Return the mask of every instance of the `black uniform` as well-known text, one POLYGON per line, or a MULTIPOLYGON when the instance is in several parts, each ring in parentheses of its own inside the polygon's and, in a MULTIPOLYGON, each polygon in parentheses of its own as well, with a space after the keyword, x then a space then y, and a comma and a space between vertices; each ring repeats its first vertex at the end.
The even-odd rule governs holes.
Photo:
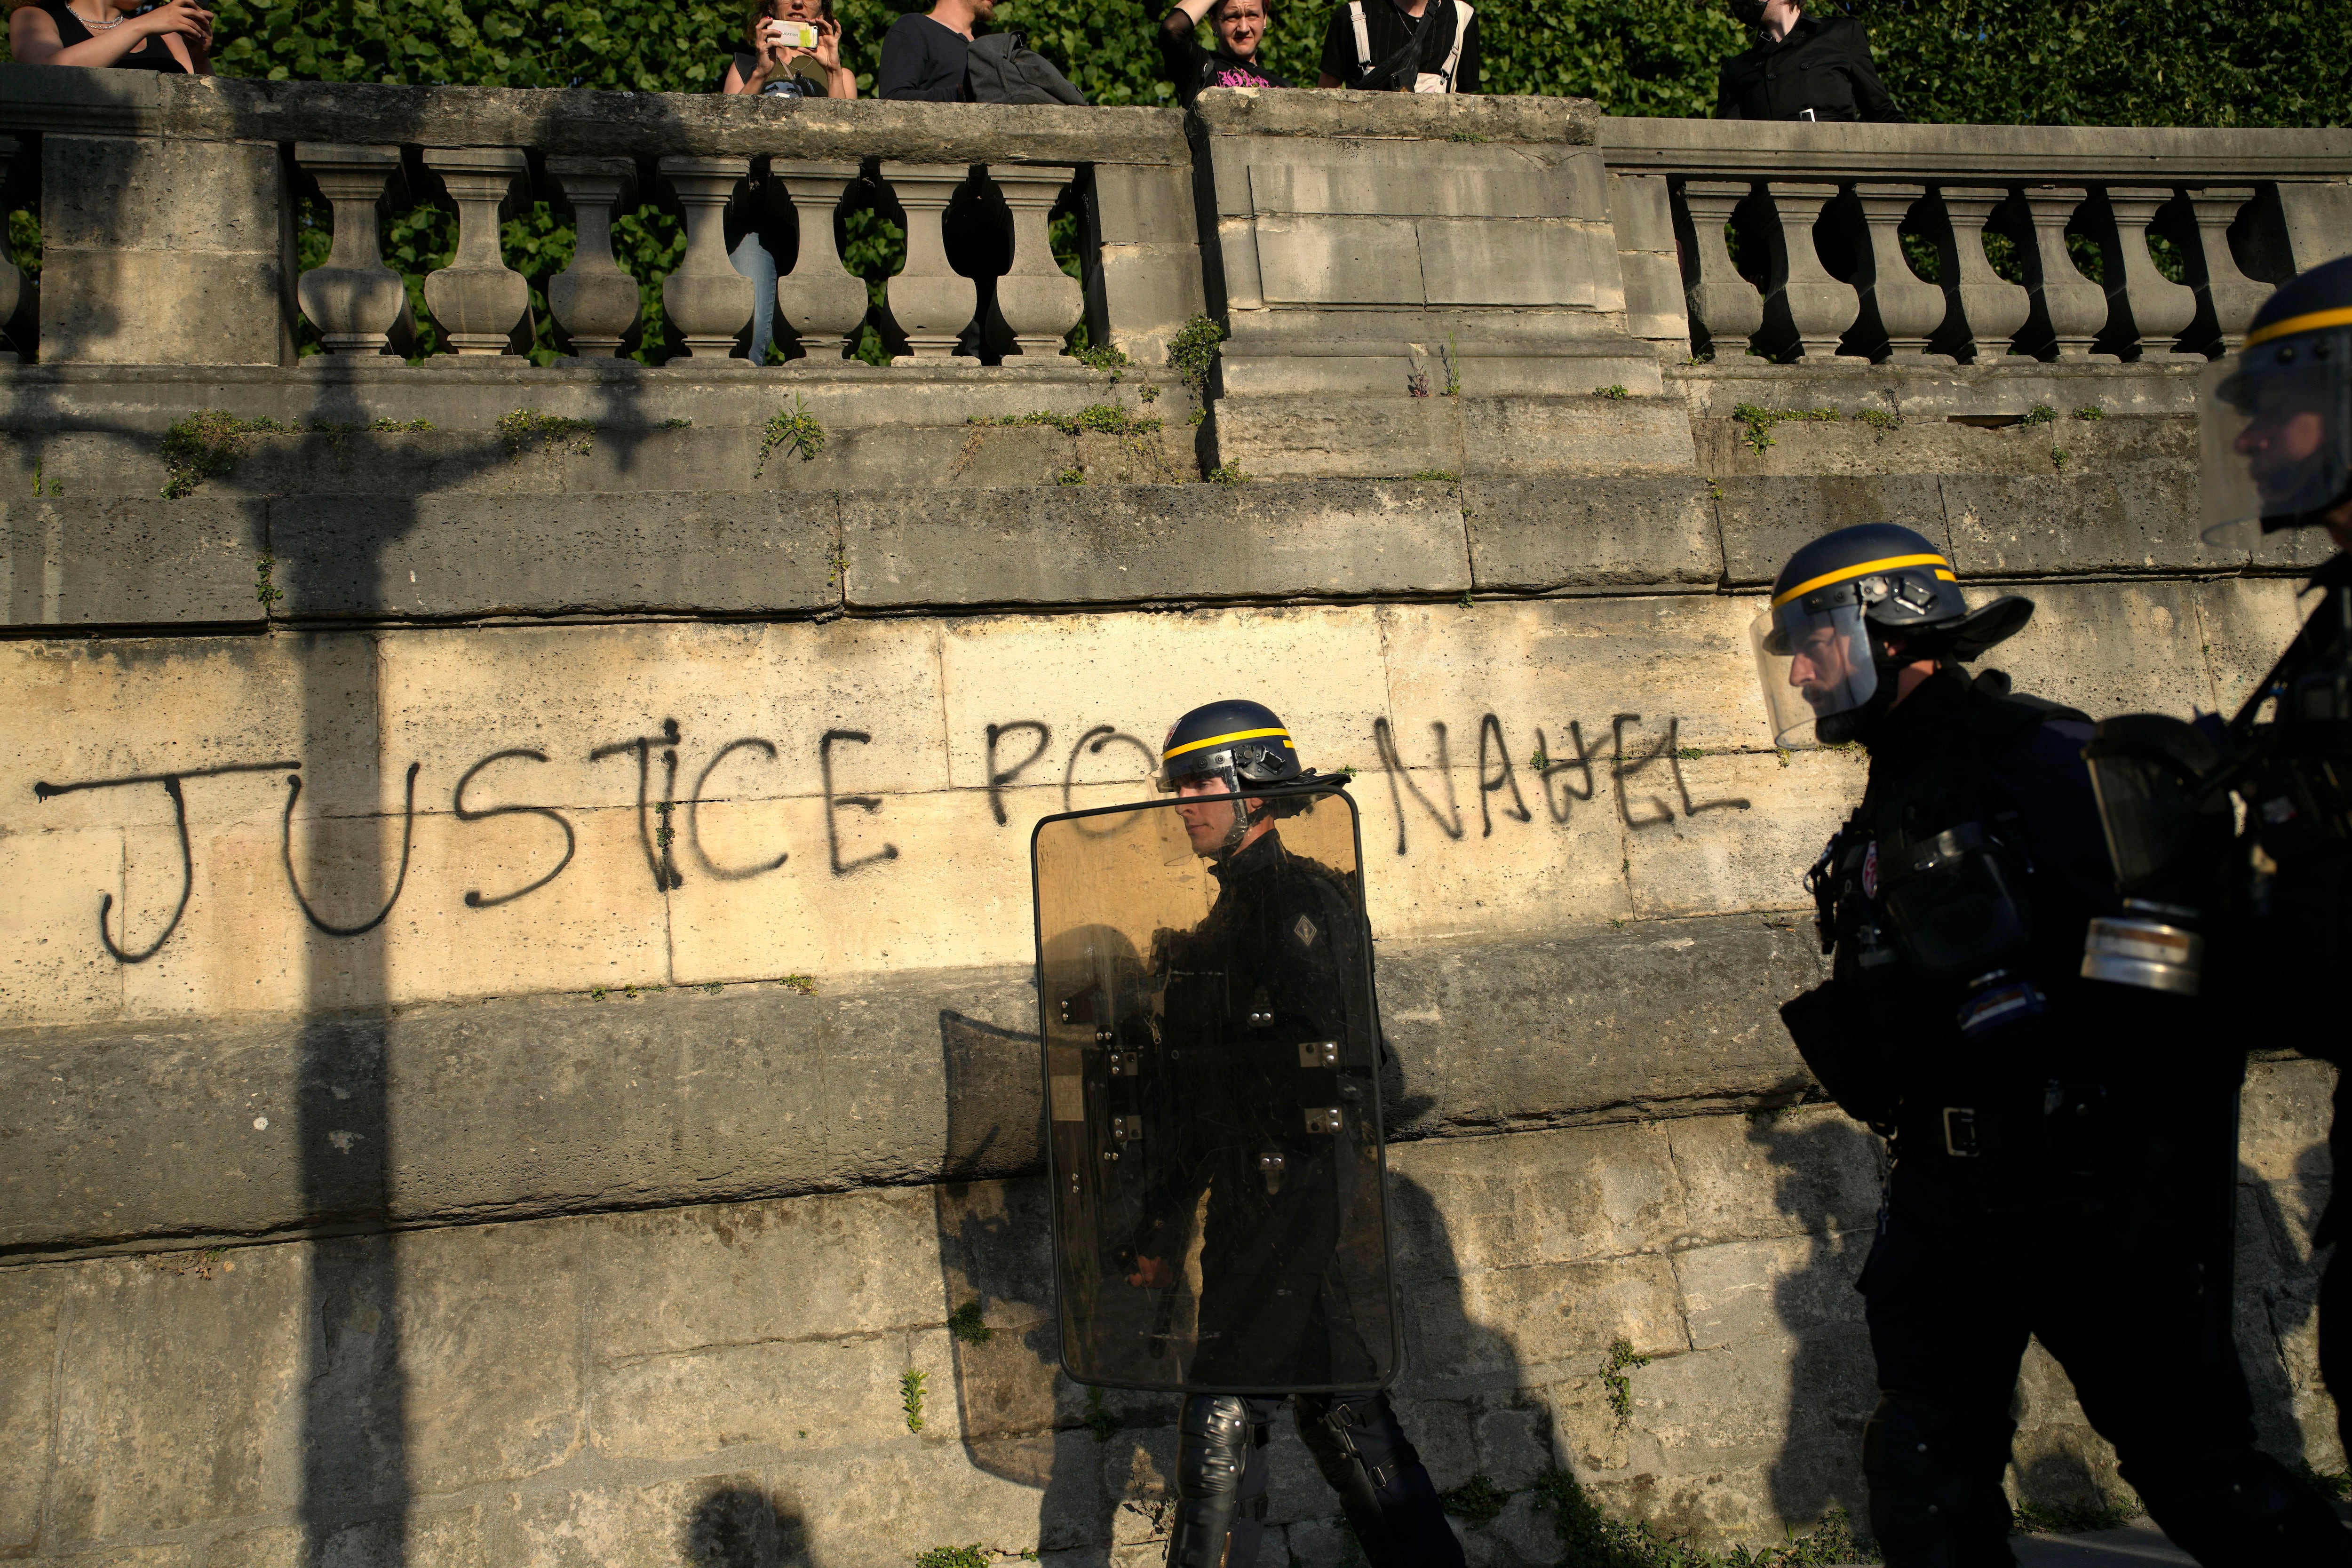
POLYGON ((2079 977, 2087 921, 2114 908, 2113 879, 2081 750, 2091 731, 2083 715, 2011 694, 1998 671, 1970 680, 1948 666, 1870 725, 1866 795, 1816 872, 1826 936, 1837 944, 1833 980, 1783 1009, 1809 1064, 1843 1107, 1892 1135, 1894 1161, 1862 1289, 1883 1396, 1864 1444, 1874 1528, 1893 1565, 2011 1563, 2002 1479, 2013 1427, 2007 1415, 2027 1338, 2037 1337, 2065 1369, 2093 1425, 2118 1451, 2121 1471, 2169 1535, 2205 1563, 2338 1561, 2313 1542, 2345 1539, 2321 1502, 2254 1448, 2250 1404, 2231 1331, 2230 1268, 2242 1037, 2206 1025, 2194 1001, 2079 977), (1965 950, 2001 946, 1997 980, 1965 950))
MULTIPOLYGON (((2257 749, 2270 757, 2246 792, 2250 806, 2244 863, 2250 862, 2258 816, 2282 816, 2262 834, 2278 852, 2272 869, 2252 876, 2247 896, 2250 934, 2235 974, 2246 1005, 2265 1016, 2269 1037, 2343 1068, 2352 1061, 2342 1006, 2342 978, 2352 957, 2352 834, 2336 837, 2305 818, 2336 816, 2336 834, 2346 834, 2341 802, 2299 798, 2278 765, 2293 755, 2325 764, 2338 749, 2323 731, 2317 748, 2300 742, 2294 731, 2273 723, 2252 731, 2257 749), (2273 802, 2292 799, 2302 809, 2287 817, 2273 802)), ((2322 1377, 2337 1402, 2339 1429, 2352 1436, 2352 1248, 2338 1245, 2352 1214, 2340 1189, 2333 1191, 2313 1237, 2314 1250, 2335 1245, 2320 1286, 2319 1356, 2322 1377)), ((2289 690, 2304 677, 2352 665, 2352 556, 2338 552, 2313 574, 2312 586, 2325 593, 2269 685, 2289 690)), ((2352 1073, 2338 1072, 2328 1142, 2332 1170, 2352 1172, 2352 1073)))
POLYGON ((1780 42, 1764 44, 1721 62, 1716 119, 1908 121, 1881 82, 1872 62, 1867 36, 1861 24, 1849 18, 1818 19, 1804 14, 1780 42))
MULTIPOLYGON (((1164 1035, 1171 1048, 1169 1090, 1142 1144, 1154 1163, 1133 1248, 1139 1258, 1181 1259, 1204 1191, 1197 1353, 1186 1381, 1194 1386, 1234 1388, 1247 1366, 1289 1365, 1293 1382, 1344 1388, 1379 1375, 1377 1357, 1357 1323, 1376 1323, 1386 1339, 1388 1302, 1352 1300, 1350 1284, 1369 1272, 1347 1267, 1338 1250, 1349 1206, 1374 1194, 1348 1190, 1378 1175, 1335 1157, 1335 1139, 1308 1132, 1299 1116, 1300 1042, 1347 1037, 1350 990, 1341 977, 1362 965, 1357 899, 1334 870, 1287 852, 1271 830, 1211 868, 1221 892, 1200 927, 1165 937, 1164 1035)), ((1460 1563, 1462 1558, 1431 1481, 1383 1393, 1297 1394, 1297 1429, 1342 1500, 1378 1565, 1460 1563)), ((1255 1561, 1264 1521, 1268 1426, 1282 1399, 1239 1390, 1251 1430, 1226 1564, 1243 1568, 1255 1561)), ((1332 1087, 1343 1114, 1370 1102, 1370 1089, 1339 1073, 1332 1087)), ((1193 1394, 1185 1407, 1187 1424, 1220 1419, 1213 1395, 1193 1394)))

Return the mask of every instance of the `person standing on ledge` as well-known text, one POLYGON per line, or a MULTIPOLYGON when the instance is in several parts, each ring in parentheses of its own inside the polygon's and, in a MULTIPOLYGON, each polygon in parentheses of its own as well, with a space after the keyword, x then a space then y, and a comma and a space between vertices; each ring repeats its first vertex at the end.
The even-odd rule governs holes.
POLYGON ((1718 71, 1717 119, 1904 122, 1909 119, 1894 101, 1875 73, 1864 28, 1853 18, 1818 19, 1806 12, 1802 0, 1731 0, 1731 14, 1744 25, 1760 29, 1759 46, 1722 62, 1718 71))
POLYGON ((991 20, 996 0, 938 0, 927 15, 909 13, 899 17, 885 34, 877 78, 877 96, 882 99, 947 102, 972 100, 967 72, 969 49, 976 30, 991 20))
POLYGON ((1180 0, 1160 21, 1159 37, 1163 60, 1181 104, 1189 109, 1202 89, 1210 87, 1292 87, 1292 83, 1265 68, 1257 59, 1257 50, 1267 27, 1266 0, 1180 0), (1215 51, 1203 51, 1193 37, 1204 14, 1219 44, 1215 51))
POLYGON ((1350 0, 1332 13, 1321 58, 1318 85, 1321 89, 1441 93, 1475 93, 1480 90, 1479 34, 1474 6, 1458 0, 1350 0))

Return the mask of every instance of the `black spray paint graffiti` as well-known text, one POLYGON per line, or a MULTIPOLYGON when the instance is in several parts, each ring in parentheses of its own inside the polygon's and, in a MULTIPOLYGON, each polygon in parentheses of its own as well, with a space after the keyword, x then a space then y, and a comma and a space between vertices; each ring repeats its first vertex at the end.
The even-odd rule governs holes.
MULTIPOLYGON (((410 763, 404 781, 403 838, 396 877, 388 897, 370 919, 350 925, 322 917, 301 885, 292 849, 294 815, 303 786, 299 761, 271 761, 33 786, 38 801, 85 791, 160 784, 173 803, 182 882, 172 914, 154 941, 134 951, 109 930, 116 895, 102 892, 97 922, 104 950, 120 963, 137 964, 153 958, 180 925, 194 891, 194 861, 183 783, 189 780, 243 773, 287 773, 288 794, 281 817, 281 863, 289 893, 303 916, 315 930, 337 938, 355 938, 383 925, 403 895, 414 849, 416 787, 423 763, 410 763)), ((656 889, 665 892, 685 885, 673 854, 672 817, 680 803, 685 806, 688 848, 703 870, 719 881, 741 881, 774 871, 787 863, 789 851, 745 867, 721 867, 702 845, 698 813, 712 777, 731 755, 752 751, 773 762, 780 756, 775 743, 756 736, 734 739, 717 749, 697 777, 693 795, 682 804, 675 798, 681 730, 676 719, 664 719, 658 732, 593 748, 589 762, 634 753, 637 761, 637 821, 640 844, 656 889), (652 762, 659 748, 664 781, 657 799, 652 787, 652 762)), ((465 769, 451 793, 451 811, 458 821, 470 824, 503 816, 533 816, 551 822, 563 835, 563 851, 551 868, 519 888, 493 895, 471 889, 462 896, 465 908, 486 910, 516 901, 550 886, 572 865, 577 850, 577 833, 562 810, 539 805, 468 805, 467 793, 484 772, 503 762, 548 763, 545 752, 511 747, 489 753, 465 769)), ((895 843, 845 862, 837 814, 843 808, 877 814, 885 805, 881 795, 835 794, 833 752, 837 745, 871 743, 867 731, 829 729, 819 739, 818 752, 832 875, 841 878, 900 857, 895 843)))
MULTIPOLYGON (((1620 821, 1635 831, 1674 821, 1674 812, 1664 798, 1653 794, 1643 798, 1640 816, 1627 782, 1663 759, 1686 818, 1714 810, 1748 809, 1750 803, 1741 796, 1695 802, 1684 773, 1678 717, 1668 720, 1664 736, 1640 755, 1629 753, 1627 727, 1643 722, 1640 714, 1620 713, 1612 717, 1612 752, 1598 759, 1589 749, 1577 721, 1569 724, 1571 755, 1554 758, 1544 730, 1535 730, 1538 776, 1549 815, 1555 824, 1567 824, 1572 803, 1591 801, 1596 786, 1595 762, 1606 765, 1620 821), (1552 780, 1569 773, 1581 773, 1581 789, 1563 780, 1555 795, 1552 780)), ((1446 725, 1432 722, 1435 770, 1444 799, 1444 810, 1424 792, 1402 757, 1386 718, 1373 721, 1375 750, 1388 780, 1397 826, 1396 854, 1408 853, 1408 817, 1403 798, 1409 794, 1447 838, 1459 841, 1466 830, 1454 793, 1446 725)), ((1517 781, 1517 771, 1498 716, 1489 712, 1480 719, 1478 768, 1482 837, 1493 836, 1497 795, 1507 791, 1510 804, 1498 807, 1501 816, 1525 824, 1533 820, 1517 781)))
POLYGON ((78 792, 161 783, 173 805, 182 874, 181 889, 172 915, 153 942, 134 953, 116 942, 106 927, 115 900, 112 892, 102 894, 98 919, 99 936, 106 952, 120 963, 135 964, 152 959, 178 927, 193 892, 193 858, 183 785, 184 780, 244 773, 268 773, 299 769, 299 763, 284 761, 225 765, 165 773, 131 775, 118 778, 76 782, 60 785, 37 781, 33 789, 38 802, 78 792))
MULTIPOLYGON (((1675 819, 1654 768, 1663 763, 1684 816, 1749 806, 1744 798, 1696 801, 1685 775, 1677 718, 1653 742, 1637 714, 1618 713, 1610 721, 1611 751, 1597 754, 1571 721, 1567 752, 1555 757, 1545 729, 1536 728, 1535 779, 1552 824, 1566 825, 1574 804, 1592 802, 1604 769, 1621 823, 1638 832, 1675 819)), ((772 764, 781 759, 776 744, 757 735, 733 738, 712 752, 683 803, 676 795, 683 732, 677 720, 666 717, 656 732, 597 746, 586 753, 591 763, 633 754, 636 762, 636 822, 641 850, 656 890, 666 894, 686 885, 674 851, 673 816, 684 805, 688 847, 701 872, 721 882, 743 881, 776 871, 789 862, 787 849, 744 866, 719 866, 702 845, 699 815, 714 775, 737 753, 756 753, 772 764), (663 770, 658 793, 652 779, 656 752, 663 770)), ((321 916, 300 884, 292 852, 293 817, 303 787, 299 763, 276 761, 34 786, 39 800, 86 790, 161 784, 173 805, 182 882, 172 915, 153 942, 134 951, 109 929, 116 895, 102 894, 98 919, 100 943, 117 962, 131 965, 152 959, 178 928, 192 896, 194 875, 183 782, 226 774, 285 772, 289 791, 281 818, 281 859, 290 895, 310 926, 334 938, 355 938, 383 925, 404 891, 414 843, 416 786, 423 764, 411 763, 404 776, 402 849, 394 886, 381 908, 362 923, 338 924, 321 916)), ((1466 837, 1466 825, 1455 794, 1446 724, 1433 722, 1433 769, 1408 767, 1387 719, 1373 722, 1373 744, 1390 788, 1400 857, 1408 852, 1408 795, 1450 841, 1466 837), (1442 805, 1415 775, 1433 771, 1442 805)), ((544 818, 563 835, 562 853, 544 873, 509 891, 467 890, 462 904, 471 910, 497 909, 548 888, 572 866, 578 848, 577 832, 562 809, 541 805, 468 805, 467 794, 483 773, 500 763, 549 762, 545 752, 510 747, 481 756, 462 773, 451 793, 451 812, 461 824, 520 816, 544 818)), ((828 728, 817 742, 830 873, 840 879, 901 858, 895 843, 845 860, 841 811, 879 814, 886 803, 880 795, 835 793, 836 748, 873 743, 870 731, 828 728)), ((1476 775, 1482 838, 1494 836, 1496 821, 1533 823, 1502 721, 1490 711, 1479 719, 1476 775)), ((1052 727, 1040 720, 987 726, 985 776, 989 808, 1000 826, 1010 823, 1005 791, 1045 759, 1055 740, 1052 727), (1003 766, 1000 751, 1006 740, 1032 742, 1019 760, 1003 766)), ((1158 762, 1152 747, 1107 723, 1087 728, 1066 752, 1061 778, 1063 809, 1072 808, 1082 760, 1124 747, 1141 758, 1146 778, 1158 762)))

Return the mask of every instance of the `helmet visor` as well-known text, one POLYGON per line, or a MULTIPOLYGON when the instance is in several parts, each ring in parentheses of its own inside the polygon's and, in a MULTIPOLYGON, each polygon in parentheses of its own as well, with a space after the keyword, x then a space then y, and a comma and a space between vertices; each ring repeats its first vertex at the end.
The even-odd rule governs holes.
POLYGON ((1827 594, 1811 595, 1767 609, 1753 621, 1750 635, 1776 745, 1786 747, 1807 745, 1814 741, 1813 725, 1821 719, 1861 710, 1876 691, 1878 676, 1862 605, 1850 595, 1839 595, 1846 602, 1832 604, 1827 594))
POLYGON ((2249 548, 2266 532, 2314 523, 2352 487, 2352 328, 2323 332, 2305 332, 2259 345, 2207 368, 2200 381, 2200 411, 2204 541, 2249 548))

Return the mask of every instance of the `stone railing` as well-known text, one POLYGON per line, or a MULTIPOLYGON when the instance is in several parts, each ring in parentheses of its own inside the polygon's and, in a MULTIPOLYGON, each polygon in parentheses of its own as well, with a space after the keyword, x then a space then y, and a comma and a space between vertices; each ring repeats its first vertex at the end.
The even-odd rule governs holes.
POLYGON ((2273 282, 2352 247, 2352 132, 1794 124, 1611 118, 1601 123, 1632 330, 1670 353, 1684 346, 1702 356, 1747 352, 1808 363, 1843 354, 1882 362, 1932 357, 1979 363, 2018 353, 2043 359, 2162 360, 2210 357, 2234 347, 2273 282), (1906 236, 1936 256, 1935 279, 1923 278, 1905 252, 1906 236), (2098 279, 2075 264, 2069 236, 2098 252, 2098 279), (1989 256, 1987 237, 2014 258, 2006 279, 1989 256))
MULTIPOLYGON (((749 200, 755 174, 780 186, 767 210, 797 219, 797 254, 778 256, 777 339, 798 344, 796 364, 838 362, 867 315, 867 288, 842 266, 834 216, 853 184, 905 216, 906 264, 886 282, 886 312, 903 340, 903 363, 1052 358, 1083 316, 1093 339, 1157 361, 1170 334, 1202 307, 1187 145, 1175 111, 827 101, 788 104, 730 97, 271 83, 0 65, 0 155, 13 170, 7 205, 37 206, 44 237, 37 350, 43 363, 264 365, 293 363, 298 317, 316 330, 329 364, 385 362, 408 336, 407 293, 382 255, 380 220, 387 210, 436 201, 457 215, 456 253, 423 284, 444 353, 510 359, 526 328, 530 287, 500 250, 500 213, 538 199, 573 216, 576 253, 545 290, 553 322, 577 359, 612 359, 639 322, 638 284, 614 260, 610 223, 645 194, 665 195, 684 221, 685 252, 660 287, 665 315, 698 373, 737 349, 752 313, 753 284, 729 262, 729 205, 749 200), (296 277, 291 243, 297 201, 312 191, 333 210, 333 247, 325 264, 296 277), (1058 205, 1080 214, 1085 282, 1067 277, 1053 256, 1047 226, 1058 205)), ((0 290, 19 289, 14 265, 0 268, 0 290)))

